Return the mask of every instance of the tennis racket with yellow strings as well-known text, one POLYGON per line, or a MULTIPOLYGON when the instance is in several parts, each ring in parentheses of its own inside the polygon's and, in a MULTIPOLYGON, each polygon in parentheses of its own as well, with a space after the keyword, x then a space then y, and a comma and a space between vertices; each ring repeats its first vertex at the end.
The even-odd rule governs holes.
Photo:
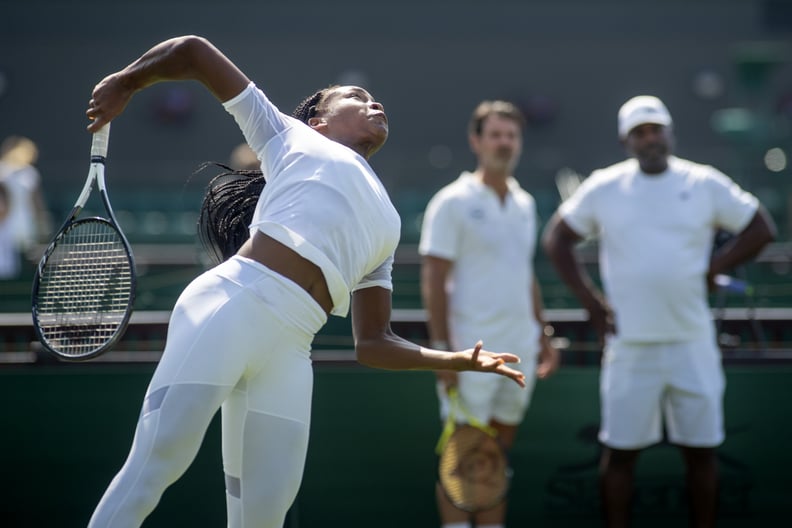
POLYGON ((504 450, 497 438, 495 429, 479 421, 462 406, 456 387, 449 391, 449 412, 436 447, 436 452, 439 456, 438 475, 439 484, 450 501, 456 508, 472 514, 491 509, 503 501, 509 489, 511 473, 504 450), (457 424, 458 413, 463 415, 467 424, 457 424))

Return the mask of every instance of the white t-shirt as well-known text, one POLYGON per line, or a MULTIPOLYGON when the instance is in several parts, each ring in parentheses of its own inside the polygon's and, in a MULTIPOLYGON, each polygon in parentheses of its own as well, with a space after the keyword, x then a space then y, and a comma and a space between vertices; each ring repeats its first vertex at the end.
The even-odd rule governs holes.
POLYGON ((322 269, 334 304, 332 315, 347 316, 349 309, 351 291, 376 285, 392 290, 391 274, 394 254, 400 235, 400 218, 381 182, 365 159, 347 147, 325 137, 298 120, 281 113, 254 84, 250 83, 244 91, 224 104, 225 109, 234 116, 250 146, 259 158, 266 183, 257 205, 250 230, 257 229, 286 245, 322 269))
POLYGON ((706 278, 715 231, 719 228, 735 233, 745 228, 757 210, 759 201, 715 168, 670 156, 668 171, 658 175, 645 175, 634 158, 594 172, 581 185, 577 192, 560 206, 559 213, 567 224, 581 236, 600 238, 600 271, 606 296, 614 310, 618 335, 622 340, 636 342, 673 342, 701 337, 712 331, 711 317, 707 301, 706 278))
POLYGON ((535 354, 538 350, 539 326, 534 313, 532 293, 533 261, 537 239, 537 217, 535 199, 520 187, 514 178, 508 180, 509 191, 503 204, 493 190, 471 173, 463 172, 458 179, 441 189, 429 202, 423 221, 418 253, 454 261, 446 288, 449 296, 449 336, 454 347, 471 346, 480 338, 488 350, 535 354))

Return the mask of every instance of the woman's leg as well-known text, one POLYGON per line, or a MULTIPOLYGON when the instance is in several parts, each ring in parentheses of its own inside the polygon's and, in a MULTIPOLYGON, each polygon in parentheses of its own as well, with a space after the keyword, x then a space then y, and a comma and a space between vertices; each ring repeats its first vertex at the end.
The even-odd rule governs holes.
POLYGON ((290 284, 270 284, 267 289, 269 298, 280 298, 278 317, 260 321, 256 329, 267 343, 268 353, 252 361, 244 380, 236 387, 223 405, 223 458, 226 475, 229 528, 282 528, 288 510, 296 497, 302 477, 308 445, 313 379, 310 350, 315 328, 325 319, 323 313, 316 313, 317 305, 301 291, 287 296, 290 284), (314 326, 304 327, 305 321, 314 321, 314 326))
POLYGON ((167 346, 146 393, 130 453, 125 463, 104 494, 89 523, 89 527, 139 527, 155 507, 165 489, 182 475, 195 457, 212 418, 245 371, 247 363, 247 351, 251 346, 240 332, 240 323, 246 323, 244 313, 251 308, 239 286, 215 276, 210 272, 196 279, 179 299, 170 321, 167 346))
POLYGON ((165 387, 146 396, 136 430, 132 447, 126 462, 109 486, 91 518, 89 527, 139 527, 155 507, 165 489, 183 474, 196 456, 209 423, 227 394, 228 387, 192 384, 165 387))
MULTIPOLYGON (((236 429, 228 427, 225 421, 223 430, 225 471, 228 518, 228 526, 234 528, 282 528, 289 508, 296 497, 302 478, 308 444, 309 424, 285 417, 250 410, 244 414, 241 436, 236 429), (234 468, 226 454, 229 448, 224 447, 231 442, 239 446, 238 459, 244 463, 234 468)), ((235 405, 230 399, 222 409, 225 417, 227 407, 235 405)))

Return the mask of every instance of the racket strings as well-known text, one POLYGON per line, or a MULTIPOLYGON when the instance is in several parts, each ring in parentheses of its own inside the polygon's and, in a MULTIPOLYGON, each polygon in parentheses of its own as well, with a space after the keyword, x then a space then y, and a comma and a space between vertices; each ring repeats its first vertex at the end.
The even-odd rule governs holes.
POLYGON ((110 341, 123 324, 128 311, 134 283, 132 264, 122 237, 112 225, 102 220, 76 222, 60 239, 49 256, 41 272, 38 294, 38 308, 37 313, 42 336, 54 347, 68 355, 80 355, 90 353, 110 341))
POLYGON ((439 462, 439 478, 444 491, 453 504, 464 511, 479 511, 490 508, 501 502, 508 489, 508 466, 502 450, 496 439, 477 428, 468 425, 457 428, 447 443, 439 462))

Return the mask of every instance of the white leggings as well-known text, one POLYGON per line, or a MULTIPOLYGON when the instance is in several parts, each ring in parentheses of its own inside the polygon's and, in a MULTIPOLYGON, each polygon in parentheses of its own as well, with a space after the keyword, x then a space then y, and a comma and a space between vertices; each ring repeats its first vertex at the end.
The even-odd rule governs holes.
POLYGON ((147 390, 129 457, 102 497, 88 527, 139 527, 153 510, 165 489, 183 474, 196 456, 207 428, 218 409, 222 406, 222 445, 229 527, 282 528, 286 514, 297 493, 303 473, 309 434, 313 376, 309 349, 314 336, 327 320, 320 306, 299 286, 254 261, 240 257, 235 257, 196 278, 180 296, 172 313, 165 350, 147 390))

